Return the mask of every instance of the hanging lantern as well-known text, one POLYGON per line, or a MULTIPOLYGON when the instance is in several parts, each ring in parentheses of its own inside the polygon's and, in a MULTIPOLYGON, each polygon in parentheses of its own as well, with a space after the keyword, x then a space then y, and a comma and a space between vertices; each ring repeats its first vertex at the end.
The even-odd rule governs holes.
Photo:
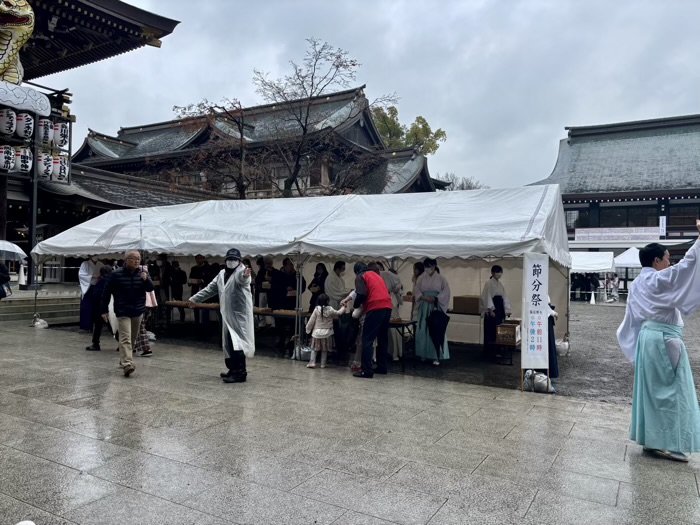
POLYGON ((4 109, 0 109, 0 133, 7 135, 11 135, 15 132, 17 123, 17 115, 12 109, 6 108, 4 109))
POLYGON ((53 141, 56 146, 63 148, 68 145, 69 141, 69 127, 67 123, 64 122, 54 123, 53 130, 53 141))
POLYGON ((17 123, 16 134, 21 138, 28 139, 33 135, 34 129, 34 118, 31 114, 25 113, 20 113, 17 117, 17 123))
POLYGON ((53 137, 53 124, 51 120, 45 119, 40 119, 39 122, 39 139, 42 145, 47 146, 51 144, 53 137))
POLYGON ((47 152, 43 151, 39 153, 37 160, 38 166, 39 176, 43 179, 50 179, 53 171, 53 158, 51 154, 47 152))
POLYGON ((21 147, 16 149, 15 154, 15 166, 13 170, 15 172, 19 172, 25 174, 30 174, 33 164, 33 155, 31 149, 27 147, 21 147))
POLYGON ((68 182, 68 178, 70 170, 70 158, 66 155, 61 155, 53 157, 53 164, 52 175, 51 180, 58 182, 68 182))
POLYGON ((14 148, 8 145, 3 145, 5 146, 0 146, 0 168, 7 171, 12 171, 15 165, 15 152, 14 148))

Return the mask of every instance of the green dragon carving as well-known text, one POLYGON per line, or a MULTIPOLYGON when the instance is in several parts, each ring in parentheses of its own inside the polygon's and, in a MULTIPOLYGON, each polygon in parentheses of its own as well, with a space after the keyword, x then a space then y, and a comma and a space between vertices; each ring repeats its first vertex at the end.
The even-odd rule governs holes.
POLYGON ((35 22, 35 15, 27 0, 0 0, 0 80, 16 84, 21 84, 24 75, 24 71, 19 58, 20 49, 28 41, 32 34, 35 22))

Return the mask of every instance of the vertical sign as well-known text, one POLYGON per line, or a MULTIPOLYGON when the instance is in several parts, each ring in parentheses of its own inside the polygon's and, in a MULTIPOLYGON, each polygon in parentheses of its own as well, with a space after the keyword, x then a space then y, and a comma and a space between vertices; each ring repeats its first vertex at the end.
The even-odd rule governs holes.
POLYGON ((666 216, 664 215, 660 215, 659 218, 659 233, 660 237, 662 237, 666 236, 666 224, 667 226, 666 220, 666 216))
POLYGON ((548 297, 548 279, 549 257, 544 254, 525 254, 523 270, 523 332, 521 346, 521 369, 549 369, 548 332, 548 316, 549 312, 548 297))

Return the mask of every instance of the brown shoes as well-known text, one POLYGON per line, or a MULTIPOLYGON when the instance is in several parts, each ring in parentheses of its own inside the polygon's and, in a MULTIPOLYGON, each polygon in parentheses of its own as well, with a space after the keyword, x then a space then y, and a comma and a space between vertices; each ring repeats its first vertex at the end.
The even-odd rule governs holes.
POLYGON ((124 367, 124 375, 125 377, 129 377, 135 370, 135 366, 133 365, 128 365, 124 367))

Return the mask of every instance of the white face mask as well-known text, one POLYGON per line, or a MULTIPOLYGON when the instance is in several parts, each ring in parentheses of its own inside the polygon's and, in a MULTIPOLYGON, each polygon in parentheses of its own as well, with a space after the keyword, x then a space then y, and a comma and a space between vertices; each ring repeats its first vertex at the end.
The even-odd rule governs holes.
POLYGON ((342 278, 345 275, 346 271, 344 270, 342 270, 339 274, 342 278))
POLYGON ((233 260, 226 260, 226 267, 229 269, 235 269, 239 266, 240 262, 241 261, 233 260))
POLYGON ((89 259, 94 263, 96 263, 98 261, 98 257, 96 256, 94 256, 89 259))
POLYGON ((158 267, 162 267, 163 265, 163 261, 159 261, 161 260, 157 261, 157 263, 156 263, 158 267))
POLYGON ((500 272, 498 273, 494 273, 493 275, 495 279, 500 280, 502 278, 503 274, 504 273, 500 272))

